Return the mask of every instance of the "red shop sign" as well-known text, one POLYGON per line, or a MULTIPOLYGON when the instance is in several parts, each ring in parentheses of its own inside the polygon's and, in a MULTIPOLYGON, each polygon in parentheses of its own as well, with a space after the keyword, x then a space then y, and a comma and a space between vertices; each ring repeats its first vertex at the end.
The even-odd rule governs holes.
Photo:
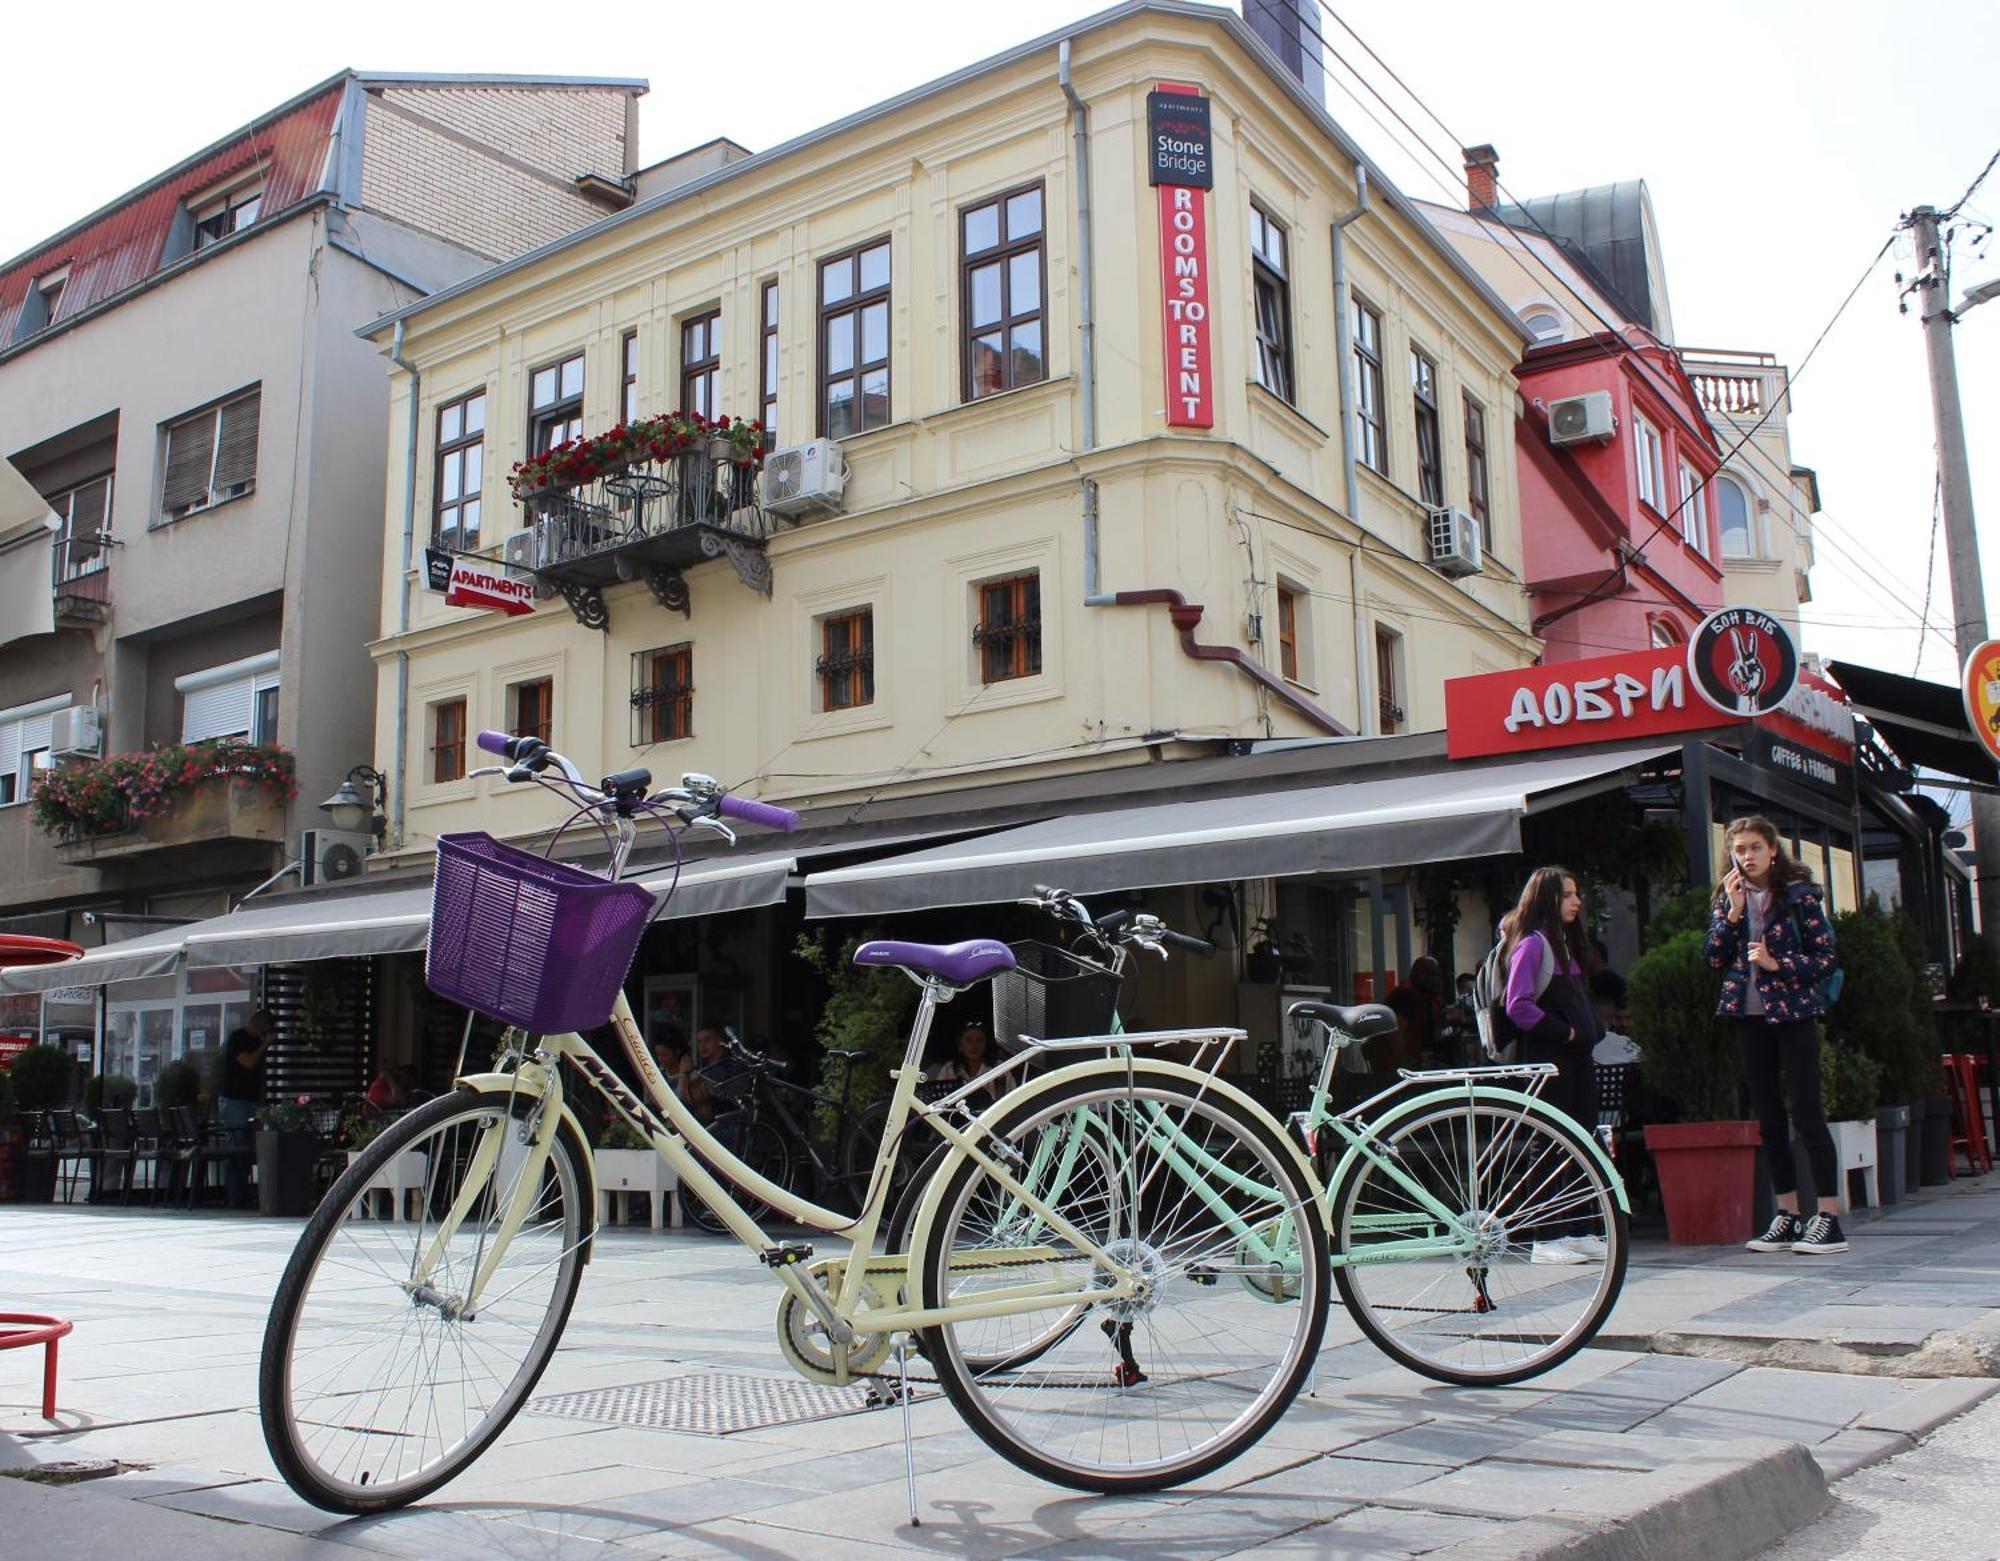
POLYGON ((534 586, 531 582, 511 576, 502 568, 459 556, 453 563, 445 596, 446 604, 501 612, 511 616, 532 613, 535 606, 534 586))
POLYGON ((1445 683, 1448 756, 1454 759, 1529 751, 1691 731, 1727 724, 1729 719, 1691 691, 1686 646, 1677 646, 1451 679, 1445 683))
MULTIPOLYGON (((1196 186, 1161 182, 1158 186, 1166 408, 1166 420, 1169 427, 1210 428, 1214 425, 1211 322, 1205 205, 1208 191, 1196 186)), ((1198 89, 1162 82, 1160 90, 1198 98, 1198 89)))

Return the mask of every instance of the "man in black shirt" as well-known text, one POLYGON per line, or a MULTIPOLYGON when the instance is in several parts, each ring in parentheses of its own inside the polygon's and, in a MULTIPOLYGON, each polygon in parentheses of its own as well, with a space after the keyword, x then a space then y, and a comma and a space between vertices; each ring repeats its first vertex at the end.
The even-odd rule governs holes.
MULTIPOLYGON (((223 1047, 221 1079, 217 1093, 217 1116, 228 1134, 231 1148, 248 1149, 251 1124, 262 1098, 262 1061, 270 1043, 273 1027, 271 1014, 258 1008, 242 1027, 230 1033, 223 1047)), ((238 1208, 250 1206, 245 1156, 234 1154, 225 1161, 225 1185, 230 1206, 238 1208)))

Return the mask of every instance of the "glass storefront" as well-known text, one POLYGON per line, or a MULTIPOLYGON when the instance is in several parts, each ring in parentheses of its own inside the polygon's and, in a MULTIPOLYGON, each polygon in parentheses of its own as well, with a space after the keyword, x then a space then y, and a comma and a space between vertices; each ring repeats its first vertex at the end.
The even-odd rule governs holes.
POLYGON ((138 1084, 138 1105, 153 1105, 153 1090, 161 1069, 179 1057, 191 1057, 203 1071, 204 1089, 211 1088, 210 1068, 224 1038, 247 1020, 255 1005, 256 971, 246 968, 219 967, 111 984, 107 991, 103 1070, 132 1078, 138 1084))

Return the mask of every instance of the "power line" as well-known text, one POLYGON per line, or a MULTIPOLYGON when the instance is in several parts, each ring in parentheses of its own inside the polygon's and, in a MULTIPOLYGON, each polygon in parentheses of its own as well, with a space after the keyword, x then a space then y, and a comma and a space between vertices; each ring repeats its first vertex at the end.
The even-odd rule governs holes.
POLYGON ((1941 516, 1941 470, 1934 475, 1934 496, 1922 620, 1919 626, 1919 641, 1912 676, 1915 677, 1922 664, 1924 645, 1922 635, 1928 624, 1934 583, 1936 554, 1941 516))
POLYGON ((1954 203, 1939 214, 1941 222, 1957 215, 2000 162, 2000 148, 1993 155, 1967 188, 1954 203))

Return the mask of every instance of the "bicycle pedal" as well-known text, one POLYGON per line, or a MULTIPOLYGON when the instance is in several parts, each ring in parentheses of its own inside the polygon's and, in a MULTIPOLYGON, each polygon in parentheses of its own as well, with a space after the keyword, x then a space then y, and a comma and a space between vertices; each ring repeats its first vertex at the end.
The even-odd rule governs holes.
POLYGON ((1193 1284, 1206 1287, 1214 1287, 1218 1282, 1218 1277, 1214 1270, 1205 1265, 1195 1264, 1188 1269, 1186 1277, 1193 1284))
POLYGON ((759 1259, 763 1264, 774 1269, 804 1262, 811 1259, 814 1249, 811 1243, 803 1241, 783 1241, 759 1252, 759 1259))

